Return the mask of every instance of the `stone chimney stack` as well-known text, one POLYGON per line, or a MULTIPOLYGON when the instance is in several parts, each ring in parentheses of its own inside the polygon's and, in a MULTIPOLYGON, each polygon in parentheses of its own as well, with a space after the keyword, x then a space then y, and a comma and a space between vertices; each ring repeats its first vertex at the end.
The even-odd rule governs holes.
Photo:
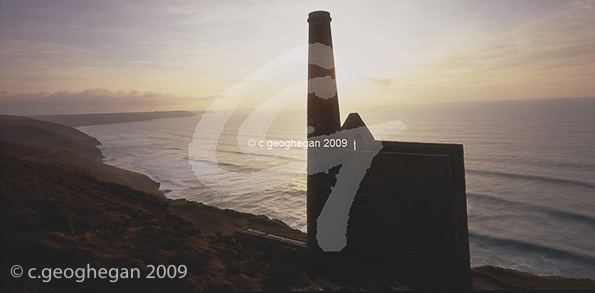
POLYGON ((309 28, 308 77, 308 138, 320 135, 326 135, 334 133, 340 129, 340 118, 335 73, 333 52, 330 23, 331 20, 330 13, 326 11, 316 11, 309 13, 309 28))
MULTIPOLYGON (((308 18, 309 28, 308 77, 307 128, 309 141, 323 139, 315 137, 333 134, 340 130, 340 117, 336 82, 330 23, 331 19, 329 11, 315 11, 310 13, 308 18)), ((307 209, 307 230, 308 238, 307 245, 310 252, 322 252, 316 239, 317 229, 317 220, 331 192, 331 186, 335 184, 335 176, 339 169, 335 168, 326 173, 315 173, 310 169, 311 165, 319 161, 325 156, 321 148, 308 148, 307 209)))

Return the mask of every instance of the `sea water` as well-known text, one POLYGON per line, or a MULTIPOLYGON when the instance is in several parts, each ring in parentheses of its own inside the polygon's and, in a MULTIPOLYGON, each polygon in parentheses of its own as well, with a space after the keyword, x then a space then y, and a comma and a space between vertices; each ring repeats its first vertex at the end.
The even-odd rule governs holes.
MULTIPOLYGON (((399 120, 408 128, 398 134, 374 133, 377 137, 389 135, 389 140, 424 142, 456 143, 464 145, 471 255, 471 266, 492 265, 539 274, 595 279, 595 99, 544 99, 535 100, 462 103, 375 108, 343 109, 343 119, 347 116, 345 111, 357 111, 369 126, 399 120)), ((199 127, 203 133, 195 132, 201 116, 79 127, 83 131, 100 140, 106 163, 145 174, 161 184, 161 188, 170 199, 183 198, 223 208, 264 215, 282 220, 294 228, 306 230, 306 149, 298 147, 284 148, 246 147, 249 136, 268 141, 306 140, 305 112, 282 112, 264 133, 252 133, 241 127, 250 113, 234 113, 223 126, 212 125, 218 133, 214 156, 196 157, 188 153, 194 139, 203 139, 209 125, 199 127), (261 172, 274 167, 276 172, 261 172)))

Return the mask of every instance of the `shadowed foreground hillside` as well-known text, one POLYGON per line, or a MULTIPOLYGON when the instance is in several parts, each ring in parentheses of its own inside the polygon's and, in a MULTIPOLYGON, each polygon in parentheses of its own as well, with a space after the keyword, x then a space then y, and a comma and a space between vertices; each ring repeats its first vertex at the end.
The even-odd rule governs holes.
MULTIPOLYGON (((81 157, 61 148, 53 149, 2 141, 0 172, 1 255, 0 292, 62 292, 66 291, 113 292, 277 291, 298 290, 314 291, 321 290, 407 290, 394 278, 381 274, 374 269, 330 256, 314 259, 308 257, 303 247, 243 233, 242 229, 249 228, 295 239, 304 239, 305 235, 280 221, 261 216, 221 209, 183 200, 167 200, 157 189, 159 185, 143 175, 106 165, 93 159, 81 157), (77 278, 67 279, 54 277, 48 282, 48 278, 31 279, 26 275, 29 268, 37 268, 38 275, 43 268, 86 268, 88 264, 91 268, 137 268, 142 272, 139 279, 132 279, 92 278, 77 283, 77 278), (186 265, 188 274, 183 278, 163 279, 146 279, 149 265, 186 265), (10 275, 13 265, 22 265, 26 274, 16 279, 10 275)), ((474 288, 483 290, 528 289, 595 289, 595 281, 552 277, 542 277, 494 267, 474 268, 474 288)), ((52 123, 44 125, 49 129, 37 128, 36 133, 50 133, 56 126, 52 123)), ((85 147, 94 148, 96 141, 87 140, 85 147)), ((35 122, 23 120, 27 126, 35 122)), ((64 136, 57 135, 57 139, 64 140, 64 136)), ((61 141, 69 145, 73 141, 61 141)))
MULTIPOLYGON (((167 211, 168 201, 124 186, 100 181, 88 175, 59 168, 55 166, 25 161, 2 155, 1 163, 2 185, 1 211, 2 292, 63 290, 108 291, 157 291, 168 292, 201 290, 214 291, 236 291, 306 289, 326 288, 331 289, 399 288, 397 283, 366 268, 345 262, 332 269, 316 268, 309 273, 304 250, 236 232, 228 235, 204 235, 190 223, 167 211), (111 268, 115 267, 140 268, 146 274, 147 265, 187 265, 189 274, 184 278, 169 280, 123 279, 111 284, 107 279, 90 279, 78 284, 73 280, 55 279, 48 283, 23 277, 16 279, 9 275, 10 269, 15 263, 25 268, 82 268, 89 264, 95 268, 111 268)), ((244 220, 239 212, 234 217, 241 221, 250 221, 249 217, 244 220)), ((275 226, 274 221, 262 217, 261 222, 270 222, 275 226)), ((326 265, 335 267, 338 261, 334 260, 326 265)), ((221 215, 234 213, 218 210, 221 215)))

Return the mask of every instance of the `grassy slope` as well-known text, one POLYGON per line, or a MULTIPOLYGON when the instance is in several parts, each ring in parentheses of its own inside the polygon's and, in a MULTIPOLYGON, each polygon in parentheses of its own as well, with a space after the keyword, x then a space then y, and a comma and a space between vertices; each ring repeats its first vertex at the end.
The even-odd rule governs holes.
POLYGON ((96 160, 77 156, 65 150, 54 150, 45 148, 7 142, 1 141, 0 145, 2 149, 2 153, 7 156, 32 162, 48 164, 60 167, 71 171, 75 171, 95 177, 103 181, 124 185, 159 197, 166 198, 159 189, 160 184, 152 180, 145 175, 108 165, 96 160))
MULTIPOLYGON (((227 235, 204 235, 190 223, 167 211, 169 201, 120 185, 101 181, 89 175, 46 164, 38 163, 2 156, 1 167, 1 247, 1 284, 3 292, 30 290, 28 291, 144 291, 151 290, 171 292, 203 290, 212 291, 235 291, 307 289, 381 289, 400 288, 395 281, 368 268, 358 266, 348 261, 330 260, 311 268, 304 250, 238 233, 227 235), (16 279, 9 275, 11 265, 19 264, 26 268, 60 267, 65 268, 85 267, 88 262, 94 268, 133 267, 144 270, 148 264, 158 265, 183 264, 188 265, 189 275, 183 279, 167 280, 122 280, 113 284, 105 280, 88 280, 79 284, 72 280, 55 280, 48 283, 23 277, 16 279)), ((262 222, 270 221, 272 227, 279 223, 261 218, 262 222)), ((218 210, 223 216, 230 212, 218 210)))
POLYGON ((189 201, 181 199, 171 201, 167 210, 194 224, 202 232, 206 234, 214 234, 219 233, 224 235, 228 235, 245 228, 249 228, 290 238, 306 241, 306 234, 296 229, 290 227, 282 221, 269 218, 265 216, 239 212, 227 209, 221 209, 196 202, 189 201))
MULTIPOLYGON (((106 287, 107 283, 93 281, 77 284, 71 281, 44 283, 24 278, 14 279, 7 275, 9 266, 19 264, 25 267, 83 267, 88 263, 97 268, 118 266, 143 268, 144 264, 177 263, 191 258, 197 261, 190 261, 192 271, 205 271, 213 257, 211 249, 192 225, 164 212, 168 202, 124 186, 102 182, 90 176, 49 165, 30 162, 2 156, 2 196, 1 200, 2 218, 2 291, 30 289, 44 291, 50 288, 67 288, 72 289, 82 286, 86 289, 106 287)), ((184 289, 196 281, 194 275, 183 281, 172 282, 176 288, 184 289)), ((121 289, 134 288, 150 289, 141 282, 123 283, 119 285, 121 289)))

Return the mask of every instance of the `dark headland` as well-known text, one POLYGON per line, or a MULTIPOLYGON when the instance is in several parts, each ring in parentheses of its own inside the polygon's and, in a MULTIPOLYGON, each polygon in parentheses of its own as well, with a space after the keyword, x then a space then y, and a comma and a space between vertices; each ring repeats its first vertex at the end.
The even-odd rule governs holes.
MULTIPOLYGON (((386 290, 408 290, 397 278, 385 275, 372 268, 337 259, 328 259, 312 263, 302 246, 257 235, 261 232, 269 233, 303 241, 307 236, 280 221, 261 216, 222 209, 184 200, 168 200, 159 190, 159 184, 144 175, 103 164, 97 140, 75 129, 60 124, 13 116, 1 116, 1 268, 1 292, 101 291, 140 292, 251 291, 386 290), (95 268, 112 268, 117 267, 138 268, 146 274, 148 265, 187 265, 188 275, 181 279, 121 279, 113 283, 106 279, 88 279, 80 283, 72 279, 54 279, 49 282, 26 277, 14 278, 10 275, 11 267, 18 264, 25 268, 81 268, 89 265, 95 268), (248 228, 260 232, 247 234, 248 228)), ((472 269, 474 290, 595 290, 595 281, 557 277, 543 277, 507 269, 486 266, 472 269)))
POLYGON ((143 112, 121 113, 106 113, 67 115, 45 115, 33 116, 32 118, 61 124, 74 127, 92 125, 119 123, 121 123, 150 120, 165 118, 188 117, 197 115, 195 113, 187 111, 156 111, 152 112, 143 112))

